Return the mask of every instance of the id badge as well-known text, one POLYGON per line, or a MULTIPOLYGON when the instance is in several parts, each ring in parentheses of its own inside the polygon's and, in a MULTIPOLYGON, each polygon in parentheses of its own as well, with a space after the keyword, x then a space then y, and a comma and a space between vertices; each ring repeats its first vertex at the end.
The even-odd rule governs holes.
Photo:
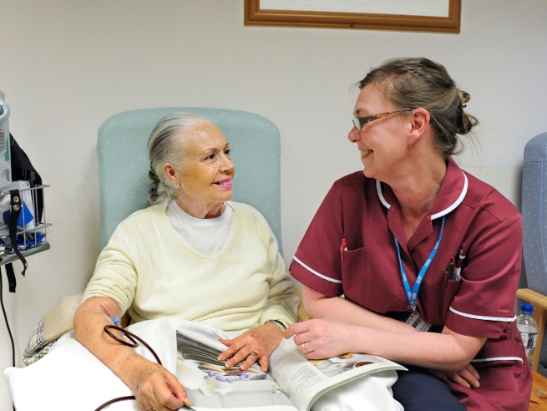
POLYGON ((414 313, 407 313, 402 317, 402 321, 410 325, 420 332, 428 332, 431 327, 431 325, 427 323, 422 319, 417 311, 412 312, 414 313))

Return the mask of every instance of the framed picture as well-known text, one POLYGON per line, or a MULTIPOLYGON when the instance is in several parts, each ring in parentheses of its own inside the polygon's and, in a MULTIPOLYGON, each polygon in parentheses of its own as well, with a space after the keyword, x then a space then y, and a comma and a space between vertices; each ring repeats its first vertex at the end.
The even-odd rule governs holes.
POLYGON ((245 25, 280 26, 320 27, 366 29, 417 31, 451 33, 460 33, 461 0, 346 0, 342 1, 324 0, 245 0, 245 25))

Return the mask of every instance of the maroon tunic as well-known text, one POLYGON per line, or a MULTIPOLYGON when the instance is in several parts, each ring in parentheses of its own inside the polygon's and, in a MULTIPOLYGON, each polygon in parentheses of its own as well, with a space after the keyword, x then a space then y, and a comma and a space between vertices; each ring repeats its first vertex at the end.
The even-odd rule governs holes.
POLYGON ((394 237, 399 241, 402 262, 412 290, 418 273, 433 249, 441 228, 441 220, 445 217, 444 231, 439 248, 424 278, 419 291, 417 308, 424 321, 440 328, 444 326, 463 335, 488 338, 486 342, 471 364, 479 370, 481 387, 469 389, 450 383, 451 390, 470 410, 527 410, 529 402, 532 380, 516 320, 516 292, 520 276, 522 244, 522 221, 518 210, 494 188, 464 172, 450 158, 444 181, 430 212, 424 217, 413 236, 406 242, 398 201, 389 186, 365 177, 361 171, 347 176, 335 182, 316 214, 295 254, 290 270, 293 277, 309 288, 330 297, 344 295, 346 299, 377 313, 392 316, 396 313, 408 312, 408 302, 401 276, 394 237), (447 279, 446 270, 451 257, 460 269, 460 280, 447 279))

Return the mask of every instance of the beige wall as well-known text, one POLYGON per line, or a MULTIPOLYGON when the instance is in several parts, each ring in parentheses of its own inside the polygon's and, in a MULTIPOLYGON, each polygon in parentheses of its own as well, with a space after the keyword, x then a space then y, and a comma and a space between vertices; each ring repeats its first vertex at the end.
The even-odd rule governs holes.
MULTIPOLYGON (((497 187, 514 202, 518 203, 520 169, 524 144, 530 138, 547 130, 547 47, 547 3, 543 0, 463 0, 461 35, 447 34, 337 29, 244 27, 242 0, 48 0, 0 0, 0 87, 13 111, 9 122, 13 133, 51 188, 46 191, 47 218, 53 225, 49 234, 52 250, 30 258, 26 279, 19 276, 18 294, 3 296, 16 342, 18 363, 32 328, 58 297, 83 290, 99 251, 99 223, 96 142, 97 129, 109 116, 125 110, 161 106, 205 106, 248 110, 270 118, 280 129, 282 137, 283 237, 287 263, 324 194, 336 178, 362 167, 356 149, 346 139, 353 107, 352 85, 372 67, 391 57, 423 55, 443 63, 462 88, 473 95, 467 109, 482 121, 477 133, 480 149, 465 151, 457 161, 497 187)), ((0 328, 0 370, 10 365, 9 339, 2 321, 0 328)), ((0 410, 10 410, 9 396, 4 379, 0 377, 0 410)))

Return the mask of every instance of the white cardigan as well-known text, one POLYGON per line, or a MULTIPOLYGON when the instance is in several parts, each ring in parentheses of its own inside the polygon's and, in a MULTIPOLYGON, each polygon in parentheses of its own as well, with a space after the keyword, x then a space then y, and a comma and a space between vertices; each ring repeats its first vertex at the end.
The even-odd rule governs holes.
POLYGON ((292 290, 292 281, 287 272, 274 235, 263 216, 255 209, 245 204, 230 202, 234 212, 233 228, 230 238, 218 255, 211 257, 204 256, 188 246, 168 221, 166 213, 167 203, 152 206, 134 213, 118 225, 109 242, 99 256, 95 271, 86 288, 83 300, 96 296, 110 297, 118 303, 122 315, 127 311, 134 322, 169 316, 178 316, 188 320, 201 322, 225 330, 237 330, 251 328, 270 320, 278 320, 288 326, 295 321, 298 301, 292 290))

